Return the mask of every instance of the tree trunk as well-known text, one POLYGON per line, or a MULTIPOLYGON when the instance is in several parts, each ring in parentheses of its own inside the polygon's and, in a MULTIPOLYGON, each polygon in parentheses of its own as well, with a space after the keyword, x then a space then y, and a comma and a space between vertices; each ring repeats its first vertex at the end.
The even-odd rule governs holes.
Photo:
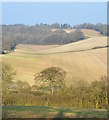
POLYGON ((96 109, 98 109, 98 99, 96 102, 96 109))
POLYGON ((80 102, 80 106, 82 109, 83 104, 83 100, 81 100, 80 102))
POLYGON ((47 107, 49 104, 49 97, 47 100, 47 107))
POLYGON ((106 104, 108 107, 108 96, 106 91, 106 104))
POLYGON ((51 93, 53 96, 54 92, 54 88, 51 88, 51 93))

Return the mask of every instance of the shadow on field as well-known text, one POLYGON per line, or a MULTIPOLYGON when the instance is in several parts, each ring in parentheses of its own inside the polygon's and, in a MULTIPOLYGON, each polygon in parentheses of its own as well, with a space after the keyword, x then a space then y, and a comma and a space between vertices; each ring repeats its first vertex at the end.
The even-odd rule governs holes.
POLYGON ((94 117, 94 119, 91 115, 89 118, 85 118, 85 116, 84 115, 80 115, 77 113, 73 113, 71 114, 70 110, 69 113, 65 112, 66 111, 62 109, 60 110, 59 110, 58 114, 54 117, 56 118, 51 118, 46 120, 59 120, 57 119, 62 120, 109 120, 109 119, 105 118, 100 118, 94 117))
POLYGON ((60 109, 58 113, 53 120, 57 118, 67 119, 72 117, 77 118, 78 116, 79 115, 75 113, 71 113, 71 111, 67 109, 60 109))
POLYGON ((65 118, 64 111, 65 110, 60 110, 56 117, 57 118, 65 118))

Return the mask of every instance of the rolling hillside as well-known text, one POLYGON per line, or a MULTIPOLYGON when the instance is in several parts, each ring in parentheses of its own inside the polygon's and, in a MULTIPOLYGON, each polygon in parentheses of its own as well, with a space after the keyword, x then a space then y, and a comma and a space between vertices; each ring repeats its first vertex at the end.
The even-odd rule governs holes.
POLYGON ((81 30, 85 36, 93 37, 94 36, 101 36, 101 35, 98 31, 90 29, 81 29, 81 30))
POLYGON ((34 74, 48 67, 55 66, 60 67, 66 71, 67 72, 66 83, 68 85, 74 84, 73 83, 73 81, 76 80, 84 80, 89 82, 100 79, 102 75, 106 75, 107 73, 107 47, 102 48, 92 49, 92 48, 101 46, 105 46, 107 45, 107 41, 106 37, 94 37, 86 40, 81 41, 64 45, 56 46, 51 46, 53 45, 48 46, 44 45, 40 46, 36 45, 18 45, 15 51, 5 55, 3 55, 3 62, 5 62, 11 64, 14 69, 16 70, 17 74, 17 75, 14 79, 14 81, 19 80, 26 81, 31 85, 35 84, 34 83, 34 74))
MULTIPOLYGON (((44 50, 40 49, 35 51, 35 53, 40 54, 55 54, 67 52, 75 52, 84 51, 96 48, 97 47, 103 47, 107 46, 107 38, 105 37, 94 37, 92 38, 91 38, 77 42, 64 45, 56 46, 57 47, 52 46, 48 47, 50 49, 42 49, 44 50)), ((26 44, 23 48, 27 49, 26 48, 26 44)), ((21 50, 22 48, 22 47, 20 48, 21 50)), ((29 52, 30 51, 26 50, 27 51, 29 52)), ((30 46, 32 46, 31 44, 30 46)), ((35 47, 37 47, 36 45, 35 47)), ((43 47, 45 47, 44 45, 43 47)), ((30 50, 31 52, 31 49, 30 50)), ((34 50, 33 51, 34 53, 34 50)))

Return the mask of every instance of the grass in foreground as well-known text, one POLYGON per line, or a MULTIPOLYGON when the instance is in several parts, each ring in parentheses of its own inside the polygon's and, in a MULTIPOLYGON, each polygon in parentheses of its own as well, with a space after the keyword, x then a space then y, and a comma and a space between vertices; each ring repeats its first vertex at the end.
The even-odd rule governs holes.
POLYGON ((107 118, 107 111, 103 109, 99 110, 93 109, 76 109, 61 107, 56 107, 40 106, 3 106, 2 111, 3 109, 3 117, 10 118, 67 118, 65 117, 70 118, 107 118))

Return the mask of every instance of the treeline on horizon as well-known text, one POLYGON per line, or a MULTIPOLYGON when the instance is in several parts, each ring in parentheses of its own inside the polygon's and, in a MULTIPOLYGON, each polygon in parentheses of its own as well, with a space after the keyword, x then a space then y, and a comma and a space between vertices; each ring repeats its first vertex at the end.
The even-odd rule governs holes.
POLYGON ((105 24, 101 24, 101 23, 94 25, 95 24, 86 23, 78 25, 72 27, 72 26, 66 23, 67 24, 63 24, 55 23, 50 25, 41 23, 42 24, 38 24, 31 26, 29 26, 21 24, 7 25, 2 25, 2 48, 3 52, 5 50, 9 51, 14 49, 16 45, 21 44, 31 44, 44 45, 48 45, 59 44, 57 45, 65 44, 69 43, 74 42, 85 39, 85 37, 83 33, 82 34, 81 29, 92 29, 98 31, 99 31, 100 34, 104 35, 108 35, 107 32, 107 25, 105 24), (75 31, 70 33, 66 33, 63 29, 76 29, 75 31), (54 29, 59 29, 55 31, 53 31, 51 30, 54 29))

